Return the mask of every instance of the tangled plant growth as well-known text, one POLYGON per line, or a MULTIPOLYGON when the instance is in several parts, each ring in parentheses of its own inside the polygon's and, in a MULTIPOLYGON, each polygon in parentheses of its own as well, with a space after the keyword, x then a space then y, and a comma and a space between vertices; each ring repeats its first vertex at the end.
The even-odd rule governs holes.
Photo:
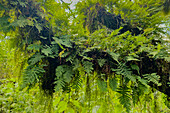
MULTIPOLYGON (((103 0, 83 0, 77 3, 75 10, 70 10, 69 5, 61 0, 61 3, 51 0, 2 0, 0 3, 0 21, 1 19, 0 28, 2 37, 7 37, 1 40, 6 40, 10 42, 16 53, 14 56, 20 59, 18 64, 19 74, 21 75, 20 86, 21 89, 34 87, 35 85, 39 84, 44 93, 51 96, 54 94, 61 97, 65 96, 65 98, 58 98, 54 103, 54 110, 57 105, 56 111, 59 112, 67 111, 80 112, 92 112, 97 109, 101 112, 115 104, 107 106, 101 103, 98 105, 99 100, 104 100, 108 103, 113 103, 112 98, 117 99, 119 103, 123 105, 127 112, 130 112, 132 103, 136 105, 143 99, 139 99, 144 95, 146 97, 157 90, 168 96, 165 99, 165 104, 169 107, 168 99, 170 95, 169 66, 170 68, 168 48, 162 34, 166 35, 165 31, 166 27, 161 27, 159 26, 168 22, 167 17, 162 14, 162 6, 165 2, 161 0, 149 0, 151 1, 142 0, 133 2, 128 0, 124 1, 110 0, 105 1, 103 0), (117 94, 117 98, 113 96, 117 94), (69 9, 69 12, 65 10, 69 9)), ((114 107, 109 112, 115 110, 114 107)), ((156 104, 154 104, 156 109, 156 104)))

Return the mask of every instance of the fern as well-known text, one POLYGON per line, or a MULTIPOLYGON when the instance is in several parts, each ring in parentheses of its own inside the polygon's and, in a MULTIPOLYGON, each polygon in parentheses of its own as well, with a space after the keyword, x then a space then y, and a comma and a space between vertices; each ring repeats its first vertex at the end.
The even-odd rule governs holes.
POLYGON ((41 52, 43 53, 47 56, 48 56, 53 53, 52 52, 52 51, 50 47, 48 46, 47 46, 43 48, 41 52))
POLYGON ((82 83, 83 81, 80 75, 78 73, 73 79, 72 88, 76 90, 77 91, 82 87, 82 83))
POLYGON ((43 58, 46 57, 40 54, 41 53, 37 53, 35 54, 29 59, 28 64, 33 65, 37 63, 43 58))
POLYGON ((97 80, 98 85, 99 89, 103 92, 106 92, 107 90, 107 83, 105 81, 101 80, 97 80))
POLYGON ((93 63, 88 61, 83 61, 83 66, 86 72, 89 73, 93 70, 93 63))
POLYGON ((120 89, 119 87, 117 92, 121 94, 121 96, 119 98, 120 103, 125 107, 127 112, 129 113, 130 111, 131 104, 130 101, 131 100, 129 92, 130 92, 128 87, 126 86, 121 86, 120 89))
POLYGON ((134 105, 136 105, 139 99, 139 91, 138 87, 134 86, 133 88, 132 86, 132 100, 134 105))
POLYGON ((65 85, 64 79, 62 78, 58 79, 54 79, 57 80, 53 83, 56 84, 54 88, 54 89, 56 92, 60 90, 61 88, 62 90, 65 85))
POLYGON ((59 44, 60 47, 63 49, 63 46, 65 46, 66 47, 72 48, 72 44, 70 38, 69 39, 70 35, 65 35, 60 37, 59 39, 58 37, 53 37, 53 38, 57 44, 59 44), (64 45, 62 46, 62 45, 64 45))
POLYGON ((137 71, 139 75, 140 71, 139 73, 139 67, 136 65, 131 65, 131 67, 132 69, 137 71))
POLYGON ((99 66, 101 67, 105 64, 106 60, 107 59, 97 59, 99 66))
POLYGON ((136 75, 133 75, 131 69, 126 66, 125 63, 120 63, 118 67, 118 69, 112 69, 112 71, 117 71, 115 72, 119 75, 123 75, 123 76, 128 78, 130 80, 134 82, 136 82, 136 75))
POLYGON ((70 80, 71 82, 73 75, 74 77, 74 73, 71 67, 66 65, 60 65, 62 66, 58 66, 56 69, 56 75, 54 84, 56 84, 55 87, 55 91, 59 91, 61 89, 65 87, 65 83, 70 83, 70 80))
POLYGON ((117 85, 117 80, 115 78, 111 78, 110 80, 109 78, 109 85, 113 91, 115 91, 117 87, 118 83, 117 85))
POLYGON ((59 51, 59 46, 57 44, 53 44, 51 48, 51 50, 55 55, 57 58, 59 51))
POLYGON ((113 60, 117 61, 118 64, 120 62, 118 60, 120 55, 118 53, 114 53, 108 50, 107 49, 107 53, 111 55, 113 59, 113 60))
POLYGON ((140 83, 145 86, 148 87, 148 81, 146 79, 142 79, 139 75, 137 78, 140 83))
POLYGON ((40 67, 38 67, 35 65, 36 66, 31 65, 29 66, 25 69, 25 70, 23 74, 23 82, 21 86, 22 89, 28 86, 30 87, 35 85, 36 83, 40 81, 40 77, 41 78, 43 73, 45 73, 45 71, 42 67, 46 65, 40 65, 40 67))
POLYGON ((37 44, 30 44, 27 48, 28 50, 32 50, 39 51, 41 47, 41 45, 37 44))
POLYGON ((142 75, 144 76, 144 78, 148 79, 148 82, 152 82, 158 85, 162 85, 159 83, 160 76, 155 73, 151 73, 153 74, 146 74, 142 75))

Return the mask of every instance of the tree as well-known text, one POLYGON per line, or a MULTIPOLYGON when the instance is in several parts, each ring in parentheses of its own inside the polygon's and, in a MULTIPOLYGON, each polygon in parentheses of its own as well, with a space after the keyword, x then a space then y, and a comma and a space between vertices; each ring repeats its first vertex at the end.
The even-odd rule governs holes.
POLYGON ((74 11, 68 8, 69 4, 63 2, 58 4, 55 0, 22 0, 4 0, 0 2, 1 15, 0 19, 1 21, 0 30, 11 39, 15 49, 25 53, 27 57, 24 63, 26 67, 22 75, 22 88, 31 87, 38 83, 42 86, 41 87, 45 93, 52 96, 55 91, 69 92, 73 91, 78 92, 81 86, 85 85, 86 89, 86 96, 90 103, 90 95, 92 92, 90 87, 92 83, 97 85, 101 92, 106 92, 110 88, 120 94, 119 101, 126 109, 129 113, 132 98, 134 104, 136 104, 141 96, 144 95, 150 86, 170 96, 169 77, 169 66, 170 68, 168 48, 165 44, 162 34, 165 34, 165 27, 159 27, 167 22, 167 18, 162 13, 162 6, 165 1, 159 0, 128 1, 98 0, 83 0, 77 3, 74 11), (83 81, 87 81, 83 85, 83 81), (64 10, 69 9, 69 12, 64 10))

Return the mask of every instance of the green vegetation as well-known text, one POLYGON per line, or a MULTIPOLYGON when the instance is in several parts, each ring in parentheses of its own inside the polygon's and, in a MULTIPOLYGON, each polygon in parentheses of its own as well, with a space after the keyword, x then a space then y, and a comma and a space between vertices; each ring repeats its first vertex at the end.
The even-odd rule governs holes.
POLYGON ((6 113, 10 112, 19 113, 81 113, 134 113, 166 113, 170 112, 170 82, 169 78, 170 74, 170 61, 169 46, 170 36, 167 32, 170 24, 168 12, 169 8, 169 0, 121 0, 82 0, 75 5, 75 9, 70 9, 70 4, 60 0, 1 0, 0 3, 0 87, 0 113, 6 113))

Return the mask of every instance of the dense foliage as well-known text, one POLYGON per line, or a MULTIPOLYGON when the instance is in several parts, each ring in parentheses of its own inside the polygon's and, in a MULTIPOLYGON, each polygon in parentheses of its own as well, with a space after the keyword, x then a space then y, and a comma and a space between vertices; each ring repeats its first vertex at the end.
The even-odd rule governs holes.
POLYGON ((91 112, 114 112, 116 113, 120 111, 125 112, 169 112, 170 81, 169 78, 170 72, 169 37, 166 32, 169 25, 168 15, 162 13, 163 7, 167 1, 159 0, 137 0, 133 1, 129 0, 120 1, 116 0, 83 0, 77 3, 74 10, 70 9, 69 4, 63 1, 47 0, 2 0, 0 3, 0 50, 1 62, 0 66, 1 70, 2 78, 0 82, 2 90, 0 93, 2 99, 0 104, 2 112, 19 112, 23 110, 26 112, 37 112, 40 108, 44 113, 48 107, 49 112, 78 112, 82 113, 91 112), (37 99, 36 95, 46 95, 39 100, 37 99), (3 78, 15 78, 9 80, 3 78), (41 105, 37 107, 38 103, 42 103, 41 105), (161 99, 162 103, 158 103, 161 99), (25 98, 18 98, 22 96, 25 98), (23 109, 20 109, 21 105, 23 109))

